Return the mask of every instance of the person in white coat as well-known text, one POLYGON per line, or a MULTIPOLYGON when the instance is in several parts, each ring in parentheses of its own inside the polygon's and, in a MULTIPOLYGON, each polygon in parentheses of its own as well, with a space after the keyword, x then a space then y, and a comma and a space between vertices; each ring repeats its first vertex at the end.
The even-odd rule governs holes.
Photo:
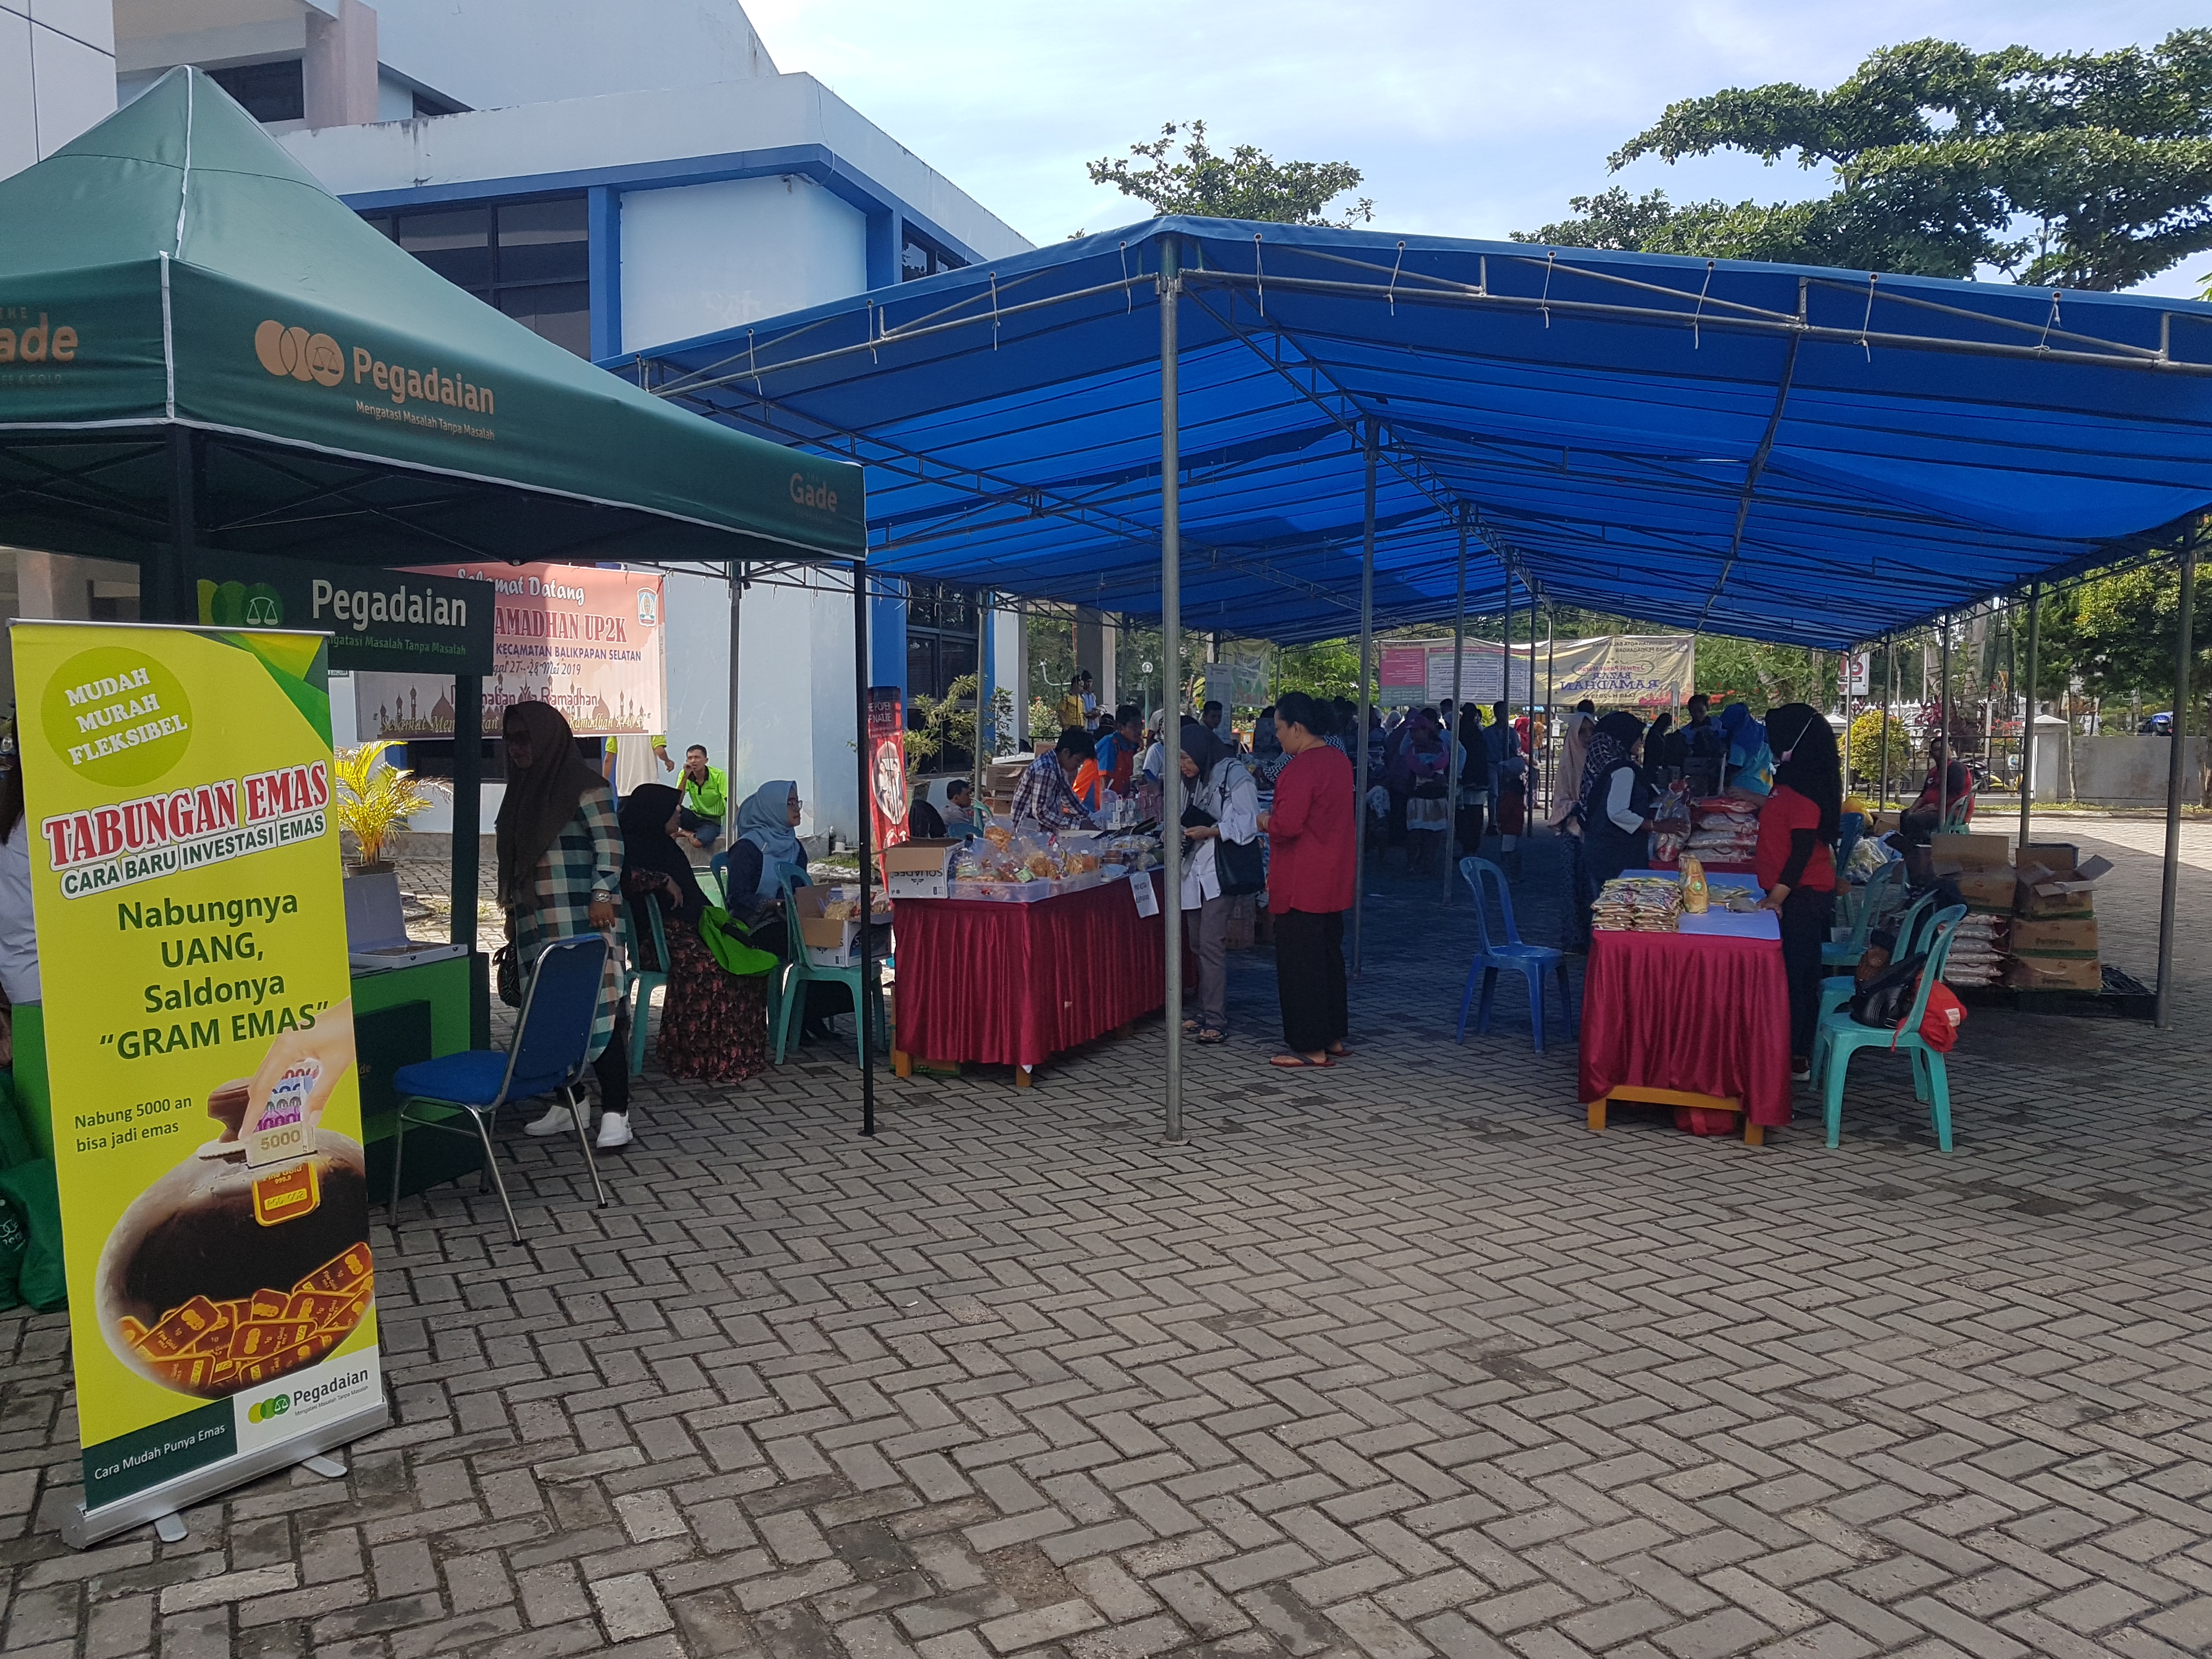
POLYGON ((1257 788, 1250 770, 1232 745, 1195 721, 1186 720, 1182 726, 1182 769, 1188 790, 1185 836, 1189 855, 1182 874, 1181 901, 1183 911, 1197 913, 1190 932, 1199 969, 1198 1012, 1183 1024, 1200 1043, 1218 1043, 1225 1039, 1226 942, 1231 898, 1223 893, 1217 854, 1221 844, 1249 845, 1259 836, 1257 788))

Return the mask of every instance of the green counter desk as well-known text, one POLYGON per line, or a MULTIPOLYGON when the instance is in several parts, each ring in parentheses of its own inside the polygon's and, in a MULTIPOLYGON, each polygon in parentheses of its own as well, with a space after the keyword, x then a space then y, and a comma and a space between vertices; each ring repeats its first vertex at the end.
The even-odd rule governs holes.
MULTIPOLYGON (((490 1045, 488 957, 480 952, 404 968, 356 970, 352 983, 368 1189, 374 1200, 389 1193, 392 1139, 398 1104, 392 1078, 405 1064, 490 1045)), ((481 1170, 482 1152, 464 1140, 443 1133, 411 1137, 404 1171, 404 1192, 411 1194, 481 1170)))

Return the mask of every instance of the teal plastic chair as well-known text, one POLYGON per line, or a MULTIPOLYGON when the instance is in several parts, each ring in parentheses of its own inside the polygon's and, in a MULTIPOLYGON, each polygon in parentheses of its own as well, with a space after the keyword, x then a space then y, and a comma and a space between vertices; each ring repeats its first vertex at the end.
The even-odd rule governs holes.
POLYGON ((722 908, 728 908, 728 872, 730 854, 727 848, 714 854, 709 860, 708 872, 713 882, 716 903, 722 908))
MULTIPOLYGON (((811 963, 796 924, 793 872, 787 864, 778 870, 785 915, 789 919, 789 958, 781 975, 775 976, 780 982, 781 1006, 774 1012, 774 1063, 783 1064, 789 1045, 791 1024, 805 1006, 807 985, 815 981, 845 984, 851 994, 855 1019, 856 1064, 865 1061, 864 1035, 860 1017, 863 971, 860 964, 836 969, 811 963)), ((868 989, 871 1014, 868 1026, 881 1040, 886 1033, 879 974, 868 989)))
POLYGON ((1824 966, 1854 969, 1866 951, 1868 937, 1874 924, 1899 887, 1904 873, 1903 860, 1891 860, 1869 878, 1859 894, 1856 915, 1848 940, 1822 942, 1821 960, 1824 966))
POLYGON ((648 1041, 647 1024, 653 992, 667 983, 670 959, 660 905, 653 895, 629 895, 623 907, 629 966, 625 973, 622 996, 630 1012, 628 1070, 631 1076, 641 1075, 648 1041), (658 969, 646 969, 638 965, 644 960, 637 918, 641 910, 649 918, 653 961, 659 964, 658 969))
POLYGON ((1895 1030, 1860 1024, 1844 1009, 1831 1013, 1820 1024, 1818 1042, 1824 1049, 1823 1085, 1826 1144, 1831 1149, 1839 1145, 1843 1097, 1850 1060, 1855 1053, 1866 1048, 1905 1052, 1911 1059, 1916 1098, 1929 1106, 1940 1149, 1948 1154, 1954 1148, 1946 1055, 1927 1044, 1919 1030, 1933 985, 1940 981, 1966 908, 1956 904, 1936 914, 1923 966, 1909 1012, 1901 1027, 1895 1030))
POLYGON ((1502 970, 1522 974, 1528 991, 1534 1052, 1545 1052, 1545 975, 1556 972, 1568 1030, 1577 1027, 1577 1016, 1564 952, 1553 947, 1523 943, 1518 934, 1506 878, 1497 864, 1468 855, 1459 861, 1459 870, 1473 891, 1480 949, 1472 963, 1464 988, 1455 1042, 1463 1042, 1470 1007, 1474 999, 1478 973, 1482 979, 1478 1032, 1487 1033, 1498 976, 1502 970), (1503 939, 1492 940, 1485 884, 1495 885, 1503 922, 1503 939))
MULTIPOLYGON (((1919 935, 1924 922, 1934 915, 1935 895, 1931 892, 1916 900, 1899 920, 1895 931, 1897 945, 1891 956, 1895 963, 1908 960, 1920 946, 1919 935)), ((1818 1018, 1822 1018, 1850 1001, 1856 988, 1856 972, 1825 976, 1821 981, 1818 1018)), ((1816 1084, 1820 1074, 1816 1067, 1814 1074, 1816 1084)))

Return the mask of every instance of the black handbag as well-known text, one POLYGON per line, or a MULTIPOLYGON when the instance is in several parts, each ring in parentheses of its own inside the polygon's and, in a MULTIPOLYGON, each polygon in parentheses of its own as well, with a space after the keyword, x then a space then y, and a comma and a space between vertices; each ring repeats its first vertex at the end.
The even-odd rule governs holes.
POLYGON ((1224 896, 1237 896, 1259 892, 1265 886, 1265 860, 1261 843, 1257 838, 1242 844, 1218 839, 1216 842, 1216 869, 1221 891, 1224 896))
POLYGON ((1895 1029, 1910 1013, 1927 956, 1921 954, 1891 966, 1872 982, 1856 991, 1848 1005, 1851 1018, 1860 1024, 1883 1029, 1895 1029))
POLYGON ((492 966, 496 994, 505 1006, 519 1008, 522 1005, 523 996, 520 981, 519 960, 512 945, 502 945, 494 954, 492 966))

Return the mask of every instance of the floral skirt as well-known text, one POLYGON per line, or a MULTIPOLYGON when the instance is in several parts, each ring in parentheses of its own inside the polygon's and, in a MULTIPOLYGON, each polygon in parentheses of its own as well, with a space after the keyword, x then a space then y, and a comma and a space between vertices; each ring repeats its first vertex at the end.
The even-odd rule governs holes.
POLYGON ((672 967, 665 992, 659 1042, 660 1067, 673 1079, 725 1083, 740 1082, 763 1071, 768 1064, 768 975, 735 976, 720 969, 695 932, 673 925, 667 930, 672 967))

